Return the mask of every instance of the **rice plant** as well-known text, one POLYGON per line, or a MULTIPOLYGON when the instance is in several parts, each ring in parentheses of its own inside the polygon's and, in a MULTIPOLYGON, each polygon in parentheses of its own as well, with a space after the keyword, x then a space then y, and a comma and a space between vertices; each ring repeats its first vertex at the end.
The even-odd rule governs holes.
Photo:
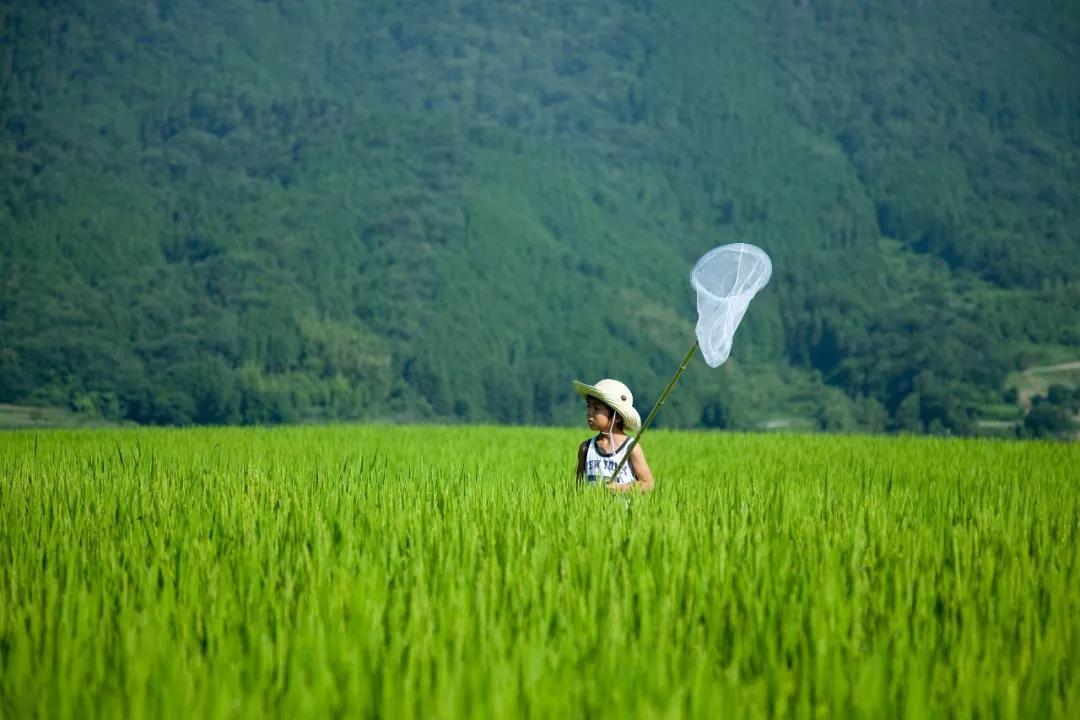
POLYGON ((574 456, 582 431, 491 427, 310 427, 304 428, 25 432, 0 434, 0 717, 554 717, 1080 716, 1080 446, 1063 444, 937 439, 653 432, 646 445, 659 488, 650 495, 628 498, 574 485, 574 456))

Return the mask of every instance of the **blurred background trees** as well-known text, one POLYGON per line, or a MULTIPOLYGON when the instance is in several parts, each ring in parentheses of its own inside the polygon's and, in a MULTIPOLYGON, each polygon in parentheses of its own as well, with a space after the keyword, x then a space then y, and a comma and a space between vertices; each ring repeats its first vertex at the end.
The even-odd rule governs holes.
MULTIPOLYGON (((753 2, 340 3, 286 1, 218 6, 173 0, 140 4, 62 2, 12 5, 0 12, 0 402, 68 407, 79 412, 149 423, 265 423, 361 419, 574 423, 581 418, 569 380, 621 376, 648 408, 692 338, 693 302, 685 277, 694 258, 722 242, 751 241, 769 250, 778 272, 740 327, 731 363, 719 374, 695 366, 660 421, 667 425, 977 433, 985 418, 1021 419, 1003 394, 1029 366, 1075 360, 1080 343, 1079 94, 1075 80, 1080 11, 1068 2, 909 4, 753 2)), ((1020 431, 1040 435, 1048 407, 1069 409, 1050 400, 1020 431)))

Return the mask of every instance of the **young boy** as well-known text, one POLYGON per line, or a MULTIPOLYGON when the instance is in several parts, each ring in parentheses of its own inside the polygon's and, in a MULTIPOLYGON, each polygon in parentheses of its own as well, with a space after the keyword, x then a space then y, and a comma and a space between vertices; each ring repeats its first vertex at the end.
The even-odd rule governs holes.
POLYGON ((596 436, 585 441, 579 446, 576 478, 590 482, 603 481, 608 489, 618 493, 636 490, 647 492, 653 489, 655 483, 641 447, 634 443, 628 462, 624 465, 617 478, 611 478, 626 452, 631 439, 624 432, 637 432, 641 426, 640 416, 633 406, 633 397, 628 387, 617 380, 604 379, 591 386, 575 380, 574 388, 586 400, 587 422, 590 429, 599 432, 596 436))

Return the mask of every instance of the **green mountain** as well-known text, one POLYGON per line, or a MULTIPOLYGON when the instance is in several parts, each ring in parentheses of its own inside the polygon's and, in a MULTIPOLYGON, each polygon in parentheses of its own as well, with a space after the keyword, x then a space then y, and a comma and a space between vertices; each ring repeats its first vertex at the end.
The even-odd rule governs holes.
POLYGON ((694 300, 687 281, 692 261, 713 246, 741 240, 762 246, 773 256, 775 274, 739 328, 731 361, 718 371, 694 364, 658 421, 667 425, 976 432, 980 418, 1013 420, 1006 378, 1031 365, 1076 360, 1080 347, 1080 5, 1062 0, 922 2, 731 1, 394 2, 153 0, 133 2, 5 4, 0 15, 0 403, 64 407, 110 419, 155 423, 266 423, 331 419, 452 420, 575 424, 583 413, 569 380, 616 376, 630 384, 646 412, 693 338, 694 300))

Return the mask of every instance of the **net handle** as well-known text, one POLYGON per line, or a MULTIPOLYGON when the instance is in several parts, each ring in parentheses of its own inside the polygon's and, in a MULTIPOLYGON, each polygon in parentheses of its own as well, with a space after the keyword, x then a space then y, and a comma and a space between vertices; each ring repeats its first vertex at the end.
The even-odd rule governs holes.
POLYGON ((612 477, 612 483, 619 477, 619 473, 630 457, 633 450, 647 430, 656 415, 667 399, 680 376, 685 370, 699 347, 699 341, 696 340, 687 352, 680 365, 670 380, 651 411, 647 417, 638 433, 632 439, 625 454, 618 464, 612 477))

